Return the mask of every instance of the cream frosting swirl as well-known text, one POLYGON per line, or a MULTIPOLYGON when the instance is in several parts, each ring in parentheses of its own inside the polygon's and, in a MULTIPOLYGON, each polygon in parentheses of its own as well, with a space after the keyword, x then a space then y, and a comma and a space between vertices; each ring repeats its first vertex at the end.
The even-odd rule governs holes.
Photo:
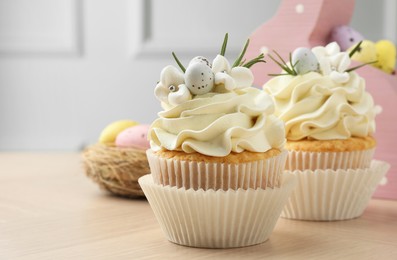
POLYGON ((241 152, 245 150, 255 152, 265 152, 272 148, 281 149, 285 141, 284 125, 280 119, 273 115, 274 107, 271 97, 260 90, 252 87, 246 87, 223 93, 216 93, 212 92, 202 95, 198 95, 187 101, 165 110, 159 113, 159 118, 152 123, 148 136, 153 150, 158 150, 162 148, 169 150, 183 151, 187 153, 197 152, 209 156, 225 156, 232 152, 241 152))
POLYGON ((365 91, 365 81, 356 72, 349 72, 349 76, 345 82, 335 81, 331 74, 325 75, 315 72, 310 72, 306 74, 295 76, 284 76, 276 77, 267 82, 263 87, 265 92, 271 95, 275 103, 275 114, 285 122, 286 132, 286 136, 288 140, 298 140, 306 138, 311 138, 319 140, 346 139, 354 136, 361 137, 372 135, 375 130, 375 115, 379 113, 381 109, 379 106, 375 106, 371 95, 365 91))

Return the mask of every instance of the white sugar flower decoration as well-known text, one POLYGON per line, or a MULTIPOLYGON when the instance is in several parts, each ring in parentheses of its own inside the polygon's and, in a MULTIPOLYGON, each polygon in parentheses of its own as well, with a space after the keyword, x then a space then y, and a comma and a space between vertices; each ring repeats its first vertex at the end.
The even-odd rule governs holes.
POLYGON ((175 106, 179 104, 183 103, 191 99, 192 97, 191 93, 187 88, 184 83, 184 74, 177 69, 173 66, 169 65, 163 69, 161 73, 160 80, 156 86, 155 91, 155 96, 162 102, 167 105, 175 106))
POLYGON ((215 85, 223 84, 226 90, 230 91, 236 89, 248 87, 252 85, 254 78, 252 73, 250 69, 246 67, 238 66, 232 68, 230 64, 226 58, 221 55, 217 55, 213 62, 212 69, 215 75, 215 85))
POLYGON ((214 91, 214 86, 222 86, 229 91, 242 88, 251 87, 254 78, 250 68, 255 64, 261 62, 265 62, 263 53, 248 61, 242 60, 249 44, 248 39, 241 53, 231 67, 228 60, 224 57, 228 39, 228 34, 226 34, 221 49, 220 55, 217 55, 212 64, 204 57, 198 56, 191 60, 187 68, 184 67, 177 57, 174 52, 172 54, 181 71, 172 66, 167 66, 162 70, 160 80, 155 89, 155 94, 165 107, 173 107, 192 99, 192 96, 202 95, 214 91))
POLYGON ((348 72, 346 72, 351 63, 351 60, 348 53, 340 51, 339 45, 335 42, 330 42, 327 46, 323 47, 321 46, 312 48, 312 51, 316 57, 319 63, 320 69, 323 75, 329 75, 331 79, 338 83, 344 83, 348 81, 350 77, 348 72))

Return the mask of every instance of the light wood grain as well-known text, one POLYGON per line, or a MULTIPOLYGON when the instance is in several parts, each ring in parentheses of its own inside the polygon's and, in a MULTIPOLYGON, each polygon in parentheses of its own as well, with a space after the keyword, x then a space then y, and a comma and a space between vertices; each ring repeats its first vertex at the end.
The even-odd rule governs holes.
POLYGON ((99 190, 97 186, 84 176, 81 165, 80 155, 72 153, 44 154, 14 153, 1 153, 0 158, 0 259, 261 259, 265 258, 278 259, 397 259, 397 201, 372 200, 363 216, 355 220, 335 222, 311 222, 280 219, 273 233, 268 241, 260 245, 250 247, 224 250, 190 248, 176 245, 166 240, 146 200, 131 200, 115 197, 99 190))

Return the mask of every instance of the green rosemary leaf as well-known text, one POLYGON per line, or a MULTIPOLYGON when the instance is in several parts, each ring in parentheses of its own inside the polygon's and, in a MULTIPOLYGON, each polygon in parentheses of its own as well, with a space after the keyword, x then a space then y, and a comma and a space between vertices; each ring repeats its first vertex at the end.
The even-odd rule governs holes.
POLYGON ((269 54, 267 55, 278 65, 285 71, 289 74, 294 75, 293 71, 285 64, 285 65, 282 64, 278 61, 272 56, 269 54))
POLYGON ((291 68, 295 76, 296 75, 298 74, 296 70, 295 69, 296 64, 300 61, 298 60, 294 65, 292 62, 292 55, 290 51, 289 56, 289 61, 291 65, 291 68))
POLYGON ((253 65, 257 63, 262 62, 266 63, 266 61, 264 59, 264 55, 265 54, 261 53, 259 55, 251 60, 250 59, 247 63, 244 59, 244 62, 240 63, 240 66, 248 68, 252 67, 253 65))
POLYGON ((278 76, 291 75, 287 73, 282 73, 280 74, 268 74, 268 76, 278 76))
POLYGON ((348 69, 344 72, 351 72, 367 65, 372 64, 377 62, 379 61, 371 61, 373 62, 364 63, 354 67, 348 69))
POLYGON ((251 40, 247 39, 246 43, 241 53, 232 66, 233 67, 235 67, 239 65, 241 61, 244 56, 250 41, 251 40))
POLYGON ((176 56, 174 52, 172 52, 172 56, 173 56, 176 62, 183 72, 184 74, 186 70, 185 67, 184 67, 176 56))
POLYGON ((276 60, 272 55, 268 54, 269 58, 270 58, 278 65, 279 65, 283 70, 285 66, 276 60))
POLYGON ((274 50, 273 51, 285 66, 287 66, 287 64, 284 59, 283 59, 279 53, 274 50))
POLYGON ((263 63, 267 63, 266 62, 265 60, 251 60, 251 61, 246 63, 246 64, 243 65, 243 67, 250 68, 254 65, 261 62, 263 63))
POLYGON ((279 60, 276 60, 272 55, 268 54, 268 55, 280 68, 286 72, 286 74, 282 73, 283 74, 268 74, 271 76, 290 75, 295 76, 299 75, 295 69, 296 64, 297 65, 299 61, 298 61, 293 64, 292 61, 292 55, 293 54, 289 53, 289 64, 282 58, 280 54, 273 50, 273 51, 277 56, 279 60))
POLYGON ((350 51, 349 56, 350 58, 359 50, 361 45, 363 41, 361 41, 350 51))
POLYGON ((300 60, 298 60, 293 64, 291 63, 294 68, 295 68, 297 64, 298 64, 300 60))
POLYGON ((220 55, 225 56, 226 49, 228 40, 228 33, 226 33, 224 37, 224 39, 221 50, 220 55))

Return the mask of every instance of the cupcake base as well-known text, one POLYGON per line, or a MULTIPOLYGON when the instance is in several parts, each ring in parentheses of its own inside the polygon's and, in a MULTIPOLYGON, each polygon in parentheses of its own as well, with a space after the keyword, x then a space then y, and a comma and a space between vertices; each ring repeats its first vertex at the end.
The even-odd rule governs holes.
POLYGON ((363 169, 335 170, 309 170, 301 171, 297 170, 292 172, 297 178, 298 184, 296 188, 293 192, 282 212, 281 216, 285 218, 301 220, 326 221, 343 220, 356 218, 362 215, 371 197, 377 186, 390 167, 390 165, 385 162, 373 160, 369 168, 363 169))
POLYGON ((167 239, 176 244, 194 247, 213 248, 228 248, 249 246, 265 242, 269 237, 274 228, 282 210, 296 184, 295 175, 287 173, 283 175, 282 184, 280 188, 236 190, 198 190, 159 185, 154 183, 151 175, 140 177, 139 182, 167 239))
POLYGON ((343 169, 347 170, 348 169, 366 168, 370 167, 371 161, 373 157, 375 149, 367 149, 369 150, 364 150, 341 152, 315 152, 301 151, 289 150, 287 160, 285 167, 286 170, 302 170, 330 169, 334 170, 343 169))
POLYGON ((287 154, 286 150, 281 151, 278 155, 270 157, 266 159, 239 163, 231 163, 209 162, 182 160, 174 158, 170 159, 164 158, 157 155, 150 149, 146 151, 154 183, 165 186, 169 185, 179 188, 192 189, 197 190, 201 189, 206 190, 216 190, 221 189, 226 191, 230 189, 236 190, 240 187, 244 189, 263 189, 279 187, 286 160, 287 154))

